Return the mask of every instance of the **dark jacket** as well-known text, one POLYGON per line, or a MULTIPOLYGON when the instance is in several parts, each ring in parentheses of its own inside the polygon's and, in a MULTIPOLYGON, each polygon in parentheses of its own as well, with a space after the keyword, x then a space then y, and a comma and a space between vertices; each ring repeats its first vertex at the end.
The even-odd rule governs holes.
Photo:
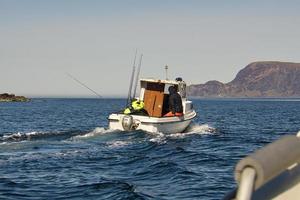
POLYGON ((177 111, 177 113, 182 113, 183 111, 182 101, 181 97, 176 91, 176 89, 172 86, 170 86, 169 89, 169 109, 174 115, 177 111))

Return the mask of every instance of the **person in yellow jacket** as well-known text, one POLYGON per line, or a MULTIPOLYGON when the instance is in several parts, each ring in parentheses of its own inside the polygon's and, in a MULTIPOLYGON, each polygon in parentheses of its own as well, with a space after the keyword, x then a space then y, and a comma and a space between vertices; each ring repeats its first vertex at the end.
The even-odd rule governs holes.
POLYGON ((131 105, 125 109, 123 113, 125 114, 129 114, 144 115, 148 115, 147 111, 144 108, 144 102, 137 99, 134 99, 131 103, 131 105))

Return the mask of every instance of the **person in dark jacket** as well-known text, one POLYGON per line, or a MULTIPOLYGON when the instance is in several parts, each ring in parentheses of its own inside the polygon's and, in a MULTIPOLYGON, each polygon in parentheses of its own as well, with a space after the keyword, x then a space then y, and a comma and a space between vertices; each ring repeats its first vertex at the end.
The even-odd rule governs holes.
POLYGON ((170 86, 168 89, 169 93, 169 112, 163 116, 166 116, 164 117, 177 116, 182 116, 183 114, 183 109, 181 96, 177 93, 176 88, 174 86, 170 86))

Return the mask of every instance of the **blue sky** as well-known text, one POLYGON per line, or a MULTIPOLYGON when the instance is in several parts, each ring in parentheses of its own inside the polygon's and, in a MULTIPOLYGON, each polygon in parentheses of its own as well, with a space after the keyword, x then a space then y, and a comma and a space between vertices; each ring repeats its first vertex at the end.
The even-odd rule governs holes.
POLYGON ((2 76, 0 80, 0 93, 7 92, 31 96, 93 96, 90 92, 66 76, 67 71, 104 96, 126 96, 135 48, 144 54, 141 76, 146 77, 164 78, 164 65, 169 64, 169 73, 172 78, 179 76, 183 77, 188 84, 203 83, 209 80, 218 80, 224 82, 230 82, 239 70, 251 62, 263 60, 272 60, 300 62, 299 24, 300 20, 299 12, 300 4, 296 1, 188 1, 88 1, 37 1, 28 1, 0 0, 0 68, 2 76))

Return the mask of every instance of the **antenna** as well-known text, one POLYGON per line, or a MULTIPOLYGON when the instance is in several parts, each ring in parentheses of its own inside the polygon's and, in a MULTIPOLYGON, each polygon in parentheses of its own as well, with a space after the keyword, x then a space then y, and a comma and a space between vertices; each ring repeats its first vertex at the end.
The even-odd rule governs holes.
POLYGON ((168 78, 168 66, 166 64, 165 68, 166 76, 166 80, 170 80, 168 78))
POLYGON ((136 93, 136 91, 138 83, 139 77, 141 66, 143 54, 141 54, 140 57, 139 61, 139 65, 137 71, 135 79, 135 87, 133 93, 134 91, 133 95, 133 99, 135 97, 136 93))
POLYGON ((134 59, 132 72, 130 81, 129 92, 128 90, 127 104, 125 105, 128 105, 131 99, 131 95, 133 82, 135 71, 135 65, 137 53, 137 49, 136 48, 134 59))

